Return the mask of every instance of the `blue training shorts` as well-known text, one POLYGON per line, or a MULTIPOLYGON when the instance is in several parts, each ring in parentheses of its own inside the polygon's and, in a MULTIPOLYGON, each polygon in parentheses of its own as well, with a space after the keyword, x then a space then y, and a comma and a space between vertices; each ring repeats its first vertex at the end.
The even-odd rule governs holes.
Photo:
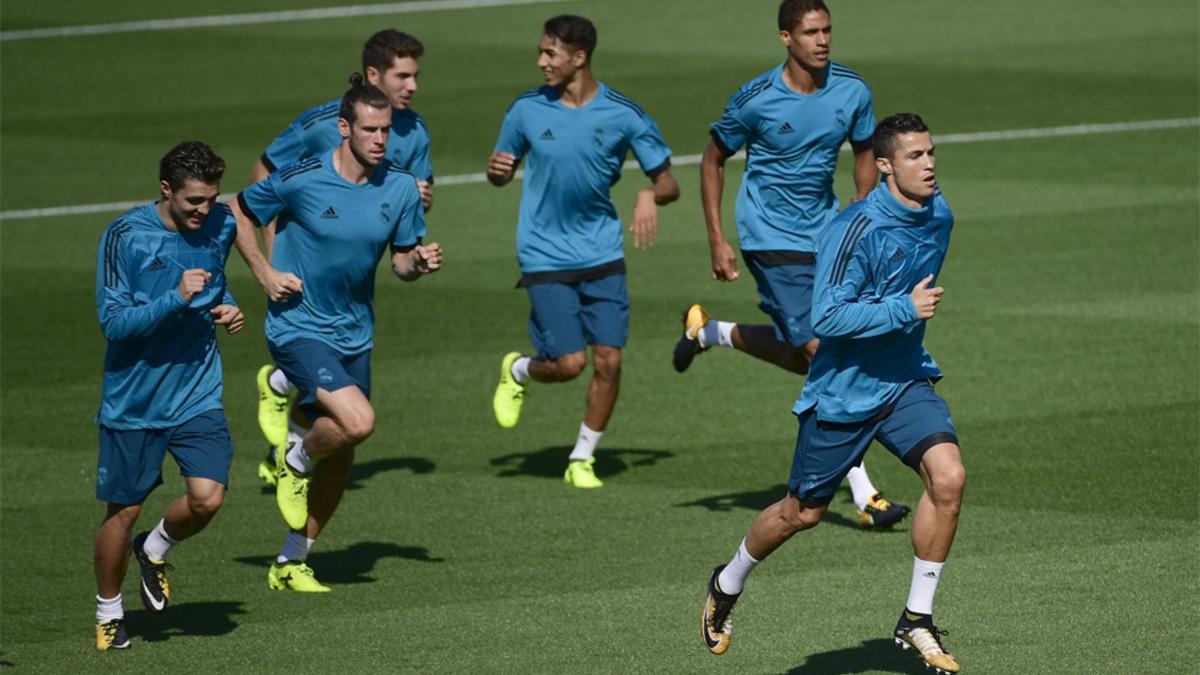
POLYGON ((623 348, 627 341, 630 305, 626 285, 626 275, 622 273, 589 280, 566 283, 553 282, 532 284, 526 287, 531 301, 529 328, 530 338, 540 357, 552 359, 583 350, 588 344, 623 348))
POLYGON ((370 350, 354 355, 344 355, 321 341, 299 337, 280 346, 268 342, 268 347, 277 367, 281 369, 297 390, 297 405, 312 419, 321 414, 317 404, 317 388, 332 392, 348 386, 357 386, 369 400, 371 391, 370 350))
POLYGON ((924 453, 930 448, 941 443, 959 443, 948 407, 929 382, 922 380, 913 383, 905 389, 897 400, 871 419, 858 424, 842 424, 818 421, 816 407, 798 414, 799 430, 789 481, 789 490, 801 501, 811 506, 828 504, 850 469, 860 464, 871 442, 877 440, 910 467, 917 471, 924 453))
POLYGON ((743 260, 755 278, 760 299, 759 308, 771 318, 779 338, 794 347, 800 347, 816 337, 811 325, 811 311, 814 283, 815 263, 777 264, 767 264, 761 253, 743 251, 743 260))
POLYGON ((101 426, 99 432, 99 455, 95 494, 100 501, 125 505, 141 504, 162 481, 162 465, 167 451, 173 456, 183 477, 209 479, 228 485, 233 448, 224 413, 219 409, 201 413, 177 426, 163 429, 122 430, 101 426))

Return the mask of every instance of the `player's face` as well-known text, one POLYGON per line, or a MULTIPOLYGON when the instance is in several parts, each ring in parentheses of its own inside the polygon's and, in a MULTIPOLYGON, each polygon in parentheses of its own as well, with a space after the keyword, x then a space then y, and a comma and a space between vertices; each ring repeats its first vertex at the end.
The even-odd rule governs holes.
POLYGON ((586 52, 574 49, 555 36, 544 35, 539 44, 537 65, 543 74, 545 82, 552 87, 560 87, 570 82, 576 73, 586 63, 586 52))
POLYGON ((382 73, 373 67, 366 68, 366 76, 369 82, 380 88, 388 97, 392 107, 396 110, 404 110, 410 106, 413 97, 418 88, 418 80, 420 72, 420 64, 416 59, 409 57, 395 57, 391 66, 382 73))
POLYGON ((359 162, 366 167, 374 167, 382 161, 385 155, 390 131, 391 117, 391 110, 387 108, 376 108, 363 103, 355 104, 356 119, 353 124, 347 123, 345 119, 339 119, 339 128, 342 132, 343 137, 348 139, 351 151, 359 162))
POLYGON ((829 14, 824 11, 819 10, 805 13, 798 24, 789 31, 781 31, 780 36, 791 57, 807 70, 818 70, 823 68, 828 64, 831 41, 831 23, 829 14))
POLYGON ((177 230, 184 231, 199 230, 213 207, 220 192, 219 183, 209 184, 189 177, 178 189, 172 190, 167 181, 160 181, 162 197, 172 222, 177 230))
POLYGON ((935 161, 935 149, 929 132, 912 132, 895 137, 896 143, 890 158, 880 158, 876 160, 877 168, 888 177, 889 186, 894 184, 895 190, 908 199, 922 204, 933 195, 936 189, 935 161))

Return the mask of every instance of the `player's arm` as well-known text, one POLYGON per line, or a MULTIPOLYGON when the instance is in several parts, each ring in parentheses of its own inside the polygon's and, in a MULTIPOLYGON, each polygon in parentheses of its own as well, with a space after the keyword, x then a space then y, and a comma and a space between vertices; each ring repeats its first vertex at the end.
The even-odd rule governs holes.
MULTIPOLYGON (((255 194, 265 192, 268 181, 260 181, 238 195, 236 199, 230 204, 232 213, 237 222, 237 232, 235 244, 242 257, 271 300, 278 302, 284 302, 294 295, 302 292, 302 281, 293 274, 276 270, 270 264, 259 245, 255 230, 261 227, 261 222, 247 201, 247 193, 255 194)), ((278 211, 272 213, 266 222, 271 222, 278 211)))
POLYGON ((393 273, 403 281, 414 281, 427 274, 431 274, 441 268, 443 260, 443 253, 439 244, 432 242, 428 244, 417 244, 405 247, 393 247, 392 260, 391 259, 393 273))
POLYGON ((128 280, 138 271, 132 260, 133 255, 123 237, 112 242, 110 230, 101 240, 98 254, 97 275, 97 315, 104 336, 109 342, 148 337, 168 318, 184 310, 192 298, 202 290, 210 277, 209 273, 202 269, 183 270, 178 286, 144 304, 136 304, 128 280))
POLYGON ((815 279, 812 324, 814 332, 819 338, 867 338, 910 329, 920 321, 931 317, 944 289, 927 287, 932 280, 932 274, 916 285, 911 294, 886 297, 876 302, 859 302, 859 296, 871 278, 870 270, 873 266, 868 247, 861 239, 853 240, 857 235, 852 222, 849 228, 840 228, 836 238, 822 238, 815 279))
POLYGON ((630 229, 636 247, 643 250, 652 245, 656 239, 658 226, 657 215, 658 207, 676 201, 680 194, 679 186, 670 171, 669 162, 665 162, 663 167, 650 173, 651 186, 638 191, 630 229))
POLYGON ((427 233, 424 214, 423 202, 420 197, 419 182, 414 179, 413 187, 408 191, 406 196, 400 195, 393 203, 408 204, 399 215, 391 242, 392 257, 391 261, 393 273, 402 281, 410 282, 437 271, 443 263, 443 251, 437 243, 423 244, 422 239, 427 233))
POLYGON ((854 157, 854 179, 856 192, 852 202, 860 201, 865 198, 878 183, 878 175, 873 153, 872 141, 868 140, 859 142, 852 142, 851 146, 854 157))
POLYGON ((721 206, 725 177, 725 163, 733 153, 724 148, 714 139, 710 139, 701 158, 701 198, 711 255, 712 275, 713 279, 721 281, 732 281, 738 278, 736 255, 724 236, 721 220, 721 206))
POLYGON ((486 174, 489 182, 495 186, 500 187, 504 186, 512 180, 515 174, 516 168, 519 161, 517 157, 511 153, 507 152, 497 151, 491 155, 488 162, 486 174))
POLYGON ((526 139, 520 129, 519 119, 521 114, 521 109, 515 101, 506 112, 495 148, 488 162, 486 174, 489 182, 498 187, 502 187, 513 179, 518 166, 527 148, 526 139))
MULTIPOLYGON (((265 152, 256 162, 251 171, 250 178, 250 183, 253 184, 265 179, 273 172, 273 168, 267 166, 267 153, 265 152)), ((267 226, 260 228, 262 240, 262 249, 267 260, 270 260, 273 248, 273 244, 275 232, 275 222, 271 221, 267 226)))
POLYGON ((244 314, 226 285, 221 303, 211 309, 210 314, 215 325, 224 326, 228 333, 237 333, 244 327, 244 314))
POLYGON ((860 91, 858 101, 854 111, 849 136, 851 147, 854 157, 854 168, 853 172, 856 192, 852 202, 863 200, 878 183, 878 174, 874 159, 872 138, 875 130, 875 118, 873 108, 873 97, 869 89, 864 85, 860 91))

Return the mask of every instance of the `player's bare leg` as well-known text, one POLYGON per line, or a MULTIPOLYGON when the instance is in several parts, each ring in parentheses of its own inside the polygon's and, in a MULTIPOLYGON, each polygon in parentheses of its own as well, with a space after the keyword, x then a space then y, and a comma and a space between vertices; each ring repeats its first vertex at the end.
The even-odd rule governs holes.
POLYGON ((966 475, 958 446, 952 443, 942 443, 932 447, 923 455, 919 471, 925 486, 913 521, 912 540, 914 555, 912 582, 906 604, 894 631, 894 639, 903 649, 916 649, 928 666, 940 673, 957 673, 961 669, 956 659, 946 651, 940 637, 942 633, 933 622, 933 599, 956 532, 966 475))
POLYGON ((594 473, 594 453, 614 410, 619 392, 622 354, 620 348, 600 345, 592 345, 593 375, 588 387, 586 397, 586 412, 575 444, 569 457, 568 466, 564 474, 564 481, 577 488, 589 489, 602 487, 603 483, 594 473))
POLYGON ((756 325, 736 324, 731 332, 732 343, 735 348, 749 355, 789 371, 802 375, 807 374, 812 358, 816 352, 819 341, 815 339, 810 340, 801 347, 796 347, 784 341, 778 340, 775 326, 764 324, 756 325))

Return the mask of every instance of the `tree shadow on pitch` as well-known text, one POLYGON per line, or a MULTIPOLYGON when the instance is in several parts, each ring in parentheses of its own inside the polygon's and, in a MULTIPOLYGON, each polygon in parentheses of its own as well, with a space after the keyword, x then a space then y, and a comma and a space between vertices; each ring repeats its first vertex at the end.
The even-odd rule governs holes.
MULTIPOLYGON (((738 507, 757 512, 778 501, 788 493, 788 484, 779 484, 762 490, 714 495, 689 502, 675 504, 676 507, 702 507, 715 512, 728 512, 738 507)), ((831 525, 846 527, 865 532, 855 519, 849 518, 841 513, 841 507, 831 503, 830 508, 826 510, 821 522, 831 525)), ((848 511, 852 512, 854 508, 852 499, 838 500, 848 505, 848 511)), ((874 532, 887 532, 887 530, 870 530, 874 532)))
MULTIPOLYGON (((423 547, 411 546, 402 546, 388 542, 359 542, 339 551, 317 551, 308 556, 307 562, 315 571, 320 582, 328 584, 347 584, 370 583, 376 580, 371 574, 378 561, 387 558, 397 558, 434 563, 444 562, 444 558, 431 556, 429 550, 423 547)), ((268 568, 275 560, 275 555, 238 557, 236 561, 264 569, 268 568)))
MULTIPOLYGON (((414 475, 427 474, 433 472, 437 466, 431 461, 420 457, 392 457, 372 460, 360 463, 356 463, 352 466, 347 485, 347 490, 356 490, 364 488, 363 482, 378 474, 396 470, 410 470, 414 475)), ((276 489, 272 486, 262 485, 261 494, 274 494, 276 489)))
POLYGON ((174 637, 205 636, 219 636, 231 633, 239 625, 232 617, 246 613, 241 602, 224 601, 194 602, 185 602, 170 605, 170 610, 158 616, 143 609, 130 611, 126 615, 127 629, 131 638, 152 642, 162 642, 174 637))
POLYGON ((923 660, 912 653, 906 653, 896 646, 891 639, 876 639, 863 642, 858 646, 811 655, 799 666, 787 671, 787 675, 834 675, 876 672, 911 674, 933 672, 923 669, 923 660))
MULTIPOLYGON (((567 467, 572 446, 556 446, 529 453, 514 453, 490 459, 490 464, 501 469, 497 475, 501 477, 528 476, 561 479, 567 467)), ((627 470, 632 467, 653 466, 660 460, 675 456, 673 452, 658 450, 634 449, 601 449, 596 451, 594 469, 598 477, 605 478, 614 476, 627 470)))

